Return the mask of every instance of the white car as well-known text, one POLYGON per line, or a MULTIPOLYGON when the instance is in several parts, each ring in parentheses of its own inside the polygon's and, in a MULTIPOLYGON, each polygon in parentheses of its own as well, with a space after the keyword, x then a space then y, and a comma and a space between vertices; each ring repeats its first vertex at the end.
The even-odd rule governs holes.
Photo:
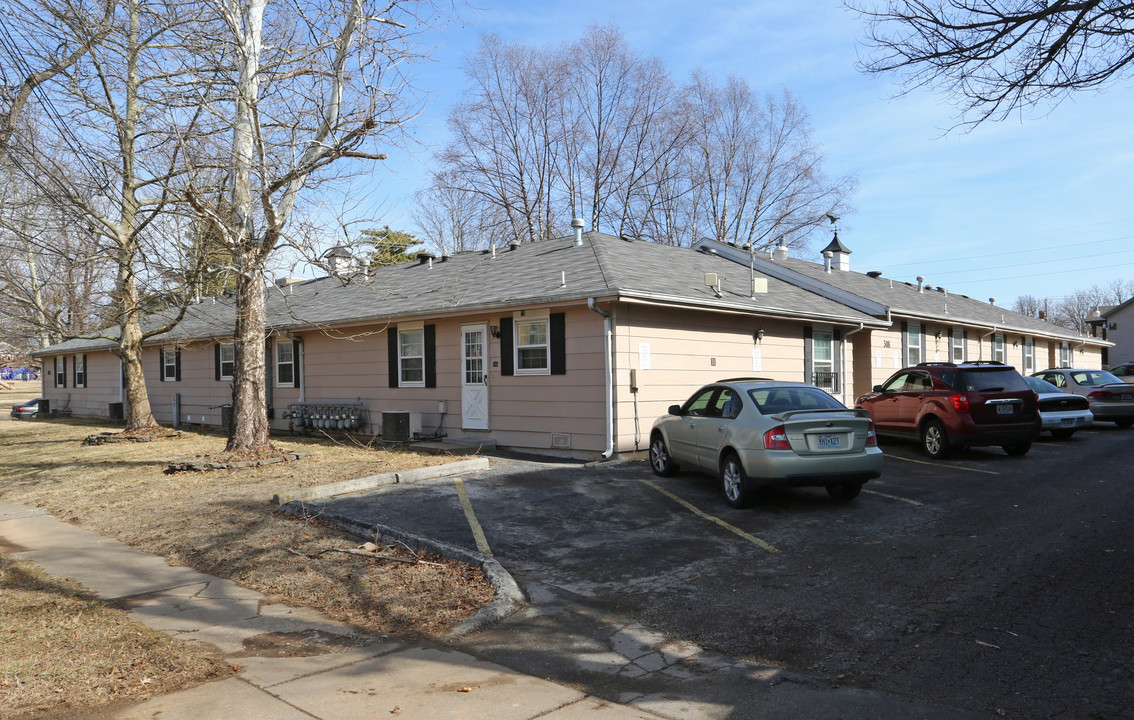
POLYGON ((1120 428, 1128 428, 1134 425, 1134 385, 1122 382, 1119 378, 1107 371, 1089 369, 1059 368, 1037 372, 1033 376, 1047 381, 1063 391, 1086 397, 1090 404, 1090 408, 1096 420, 1113 422, 1120 428))
POLYGON ((1089 401, 1084 397, 1062 391, 1051 383, 1037 377, 1024 377, 1025 382, 1037 395, 1043 431, 1050 431, 1054 438, 1063 439, 1071 437, 1075 431, 1090 426, 1095 418, 1089 408, 1089 401))

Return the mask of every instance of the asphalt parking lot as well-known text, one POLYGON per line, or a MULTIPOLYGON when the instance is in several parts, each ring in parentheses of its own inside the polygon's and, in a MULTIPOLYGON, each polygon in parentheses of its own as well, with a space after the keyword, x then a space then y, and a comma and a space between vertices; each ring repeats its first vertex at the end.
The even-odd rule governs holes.
POLYGON ((685 472, 671 478, 654 477, 644 462, 601 468, 505 460, 490 471, 426 485, 399 486, 330 502, 335 511, 365 522, 383 523, 494 555, 532 596, 531 607, 502 625, 462 641, 462 647, 509 666, 584 687, 590 692, 675 717, 738 718, 799 717, 922 717, 1119 718, 1134 705, 1134 588, 1130 536, 1134 494, 1134 433, 1100 423, 1066 441, 1040 440, 1024 458, 1011 458, 996 448, 964 451, 944 461, 929 461, 911 443, 887 442, 884 474, 850 504, 831 499, 821 487, 771 492, 750 510, 729 509, 714 478, 685 472))

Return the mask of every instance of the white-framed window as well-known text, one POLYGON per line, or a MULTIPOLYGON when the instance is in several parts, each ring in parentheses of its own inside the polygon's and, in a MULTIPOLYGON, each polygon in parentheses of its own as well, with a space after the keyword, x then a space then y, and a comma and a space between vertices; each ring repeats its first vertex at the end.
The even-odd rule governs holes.
POLYGON ((810 380, 811 383, 829 392, 838 392, 834 363, 833 342, 833 332, 815 330, 812 336, 813 347, 812 352, 812 370, 813 376, 810 380))
POLYGON ((1034 340, 1031 338, 1025 338, 1023 348, 1023 361, 1024 373, 1029 374, 1034 371, 1034 340))
POLYGON ((276 385, 283 387, 294 387, 296 374, 295 341, 278 341, 276 343, 276 385))
POLYGON ((515 338, 515 375, 533 375, 550 374, 549 317, 521 317, 516 319, 514 324, 515 338))
POLYGON ((235 355, 233 343, 221 344, 219 353, 220 375, 220 380, 232 380, 234 376, 235 355))
POLYGON ((162 348, 162 381, 177 381, 177 350, 174 348, 162 348))
POLYGON ((1005 362, 1005 336, 1002 334, 995 334, 993 337, 993 360, 1001 363, 1005 362))
POLYGON ((61 356, 56 356, 53 360, 53 365, 54 387, 66 387, 66 364, 65 357, 61 356))
POLYGON ((921 326, 919 322, 909 322, 907 328, 907 361, 909 366, 913 366, 923 362, 924 358, 922 344, 921 326))
POLYGON ((424 326, 408 327, 399 325, 398 334, 399 387, 425 387, 425 349, 424 326))
POLYGON ((77 355, 73 357, 74 379, 74 387, 78 388, 85 387, 85 355, 77 355))
POLYGON ((951 353, 950 360, 954 363, 959 364, 965 362, 965 352, 964 331, 961 329, 953 329, 950 331, 951 339, 951 353))
POLYGON ((1059 366, 1065 368, 1071 366, 1071 353, 1069 343, 1061 341, 1059 349, 1059 366))

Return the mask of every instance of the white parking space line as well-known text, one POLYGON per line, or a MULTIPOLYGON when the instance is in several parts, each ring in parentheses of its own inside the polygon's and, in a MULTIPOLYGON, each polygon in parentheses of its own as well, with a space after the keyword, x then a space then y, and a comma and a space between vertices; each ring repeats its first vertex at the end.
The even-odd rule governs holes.
POLYGON ((639 478, 640 482, 649 486, 678 503, 698 516, 710 521, 771 553, 779 553, 780 551, 770 544, 722 520, 703 511, 671 492, 663 488, 651 481, 639 478))
POLYGON ((885 458, 892 458, 909 462, 952 469, 959 469, 979 473, 994 475, 1000 475, 997 472, 957 465, 953 465, 926 461, 909 458, 898 455, 886 454, 885 458))
POLYGON ((494 557, 490 548, 482 528, 477 519, 468 496, 462 478, 455 478, 454 481, 459 497, 460 502, 464 510, 468 522, 475 539, 478 551, 489 557, 494 557))
POLYGON ((865 489, 862 492, 871 494, 906 503, 916 506, 923 506, 923 503, 910 499, 873 490, 865 489))

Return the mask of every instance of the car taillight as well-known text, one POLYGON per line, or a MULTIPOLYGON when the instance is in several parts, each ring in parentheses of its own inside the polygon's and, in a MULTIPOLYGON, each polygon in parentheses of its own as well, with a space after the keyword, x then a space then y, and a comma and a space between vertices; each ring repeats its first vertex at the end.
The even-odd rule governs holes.
POLYGON ((866 447, 873 447, 877 446, 877 437, 873 422, 869 422, 866 438, 866 447))
POLYGON ((966 413, 970 411, 967 395, 957 393, 950 395, 950 399, 954 408, 958 412, 966 413))
POLYGON ((765 449, 772 450, 792 450, 786 434, 786 428, 783 426, 778 426, 766 432, 763 437, 765 449))
POLYGON ((1087 397, 1092 398, 1109 398, 1116 397, 1116 394, 1109 391, 1100 390, 1089 393, 1087 397))

